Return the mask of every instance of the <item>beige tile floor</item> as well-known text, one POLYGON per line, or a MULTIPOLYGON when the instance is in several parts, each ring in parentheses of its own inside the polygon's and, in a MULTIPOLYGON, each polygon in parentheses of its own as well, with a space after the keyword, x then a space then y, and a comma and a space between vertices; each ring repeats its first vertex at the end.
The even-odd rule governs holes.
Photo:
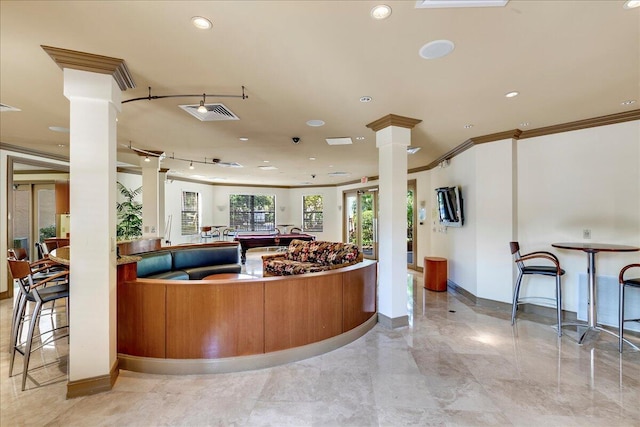
MULTIPOLYGON (((410 273, 408 281, 410 326, 392 331, 378 326, 357 341, 335 351, 299 362, 267 369, 229 374, 181 376, 151 375, 122 371, 112 391, 92 396, 66 400, 66 344, 64 339, 33 356, 34 367, 47 363, 46 367, 35 370, 25 392, 20 392, 20 375, 8 379, 8 329, 11 306, 9 301, 0 301, 0 426, 38 425, 57 426, 354 426, 473 426, 496 425, 549 426, 640 426, 640 351, 629 351, 620 356, 613 337, 605 336, 580 346, 567 334, 558 340, 549 320, 530 315, 519 319, 515 327, 511 327, 507 311, 477 307, 454 293, 436 293, 422 290, 422 275, 410 273)), ((260 273, 259 253, 249 253, 247 273, 260 273)))

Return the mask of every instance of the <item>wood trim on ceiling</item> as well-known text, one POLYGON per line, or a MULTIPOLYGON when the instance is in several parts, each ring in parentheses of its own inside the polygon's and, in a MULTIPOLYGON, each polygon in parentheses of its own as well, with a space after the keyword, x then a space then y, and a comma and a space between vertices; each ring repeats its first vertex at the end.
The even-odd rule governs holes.
POLYGON ((61 69, 67 68, 103 74, 111 75, 115 80, 122 91, 135 88, 136 86, 132 76, 124 60, 122 59, 99 55, 71 50, 41 45, 43 49, 61 69))
POLYGON ((640 120, 640 109, 638 109, 619 113, 582 120, 534 129, 523 131, 519 138, 522 139, 535 137, 589 128, 621 123, 636 120, 640 120))
MULTIPOLYGON (((0 142, 0 149, 10 151, 17 153, 25 154, 43 158, 65 162, 69 162, 69 158, 64 156, 53 154, 48 153, 28 148, 10 144, 0 142)), ((34 159, 32 162, 36 162, 34 159)))

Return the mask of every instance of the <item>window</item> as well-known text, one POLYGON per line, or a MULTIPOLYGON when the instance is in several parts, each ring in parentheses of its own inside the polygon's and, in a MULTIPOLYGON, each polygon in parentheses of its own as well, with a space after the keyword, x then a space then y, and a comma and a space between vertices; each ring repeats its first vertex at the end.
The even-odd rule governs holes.
POLYGON ((303 196, 303 215, 302 222, 304 231, 323 232, 323 200, 322 195, 309 195, 307 196, 303 196))
POLYGON ((188 235, 197 234, 199 230, 199 215, 200 197, 199 193, 186 191, 182 191, 181 221, 181 235, 188 235))
POLYGON ((273 231, 275 228, 275 196, 271 195, 230 195, 230 227, 240 231, 273 231))

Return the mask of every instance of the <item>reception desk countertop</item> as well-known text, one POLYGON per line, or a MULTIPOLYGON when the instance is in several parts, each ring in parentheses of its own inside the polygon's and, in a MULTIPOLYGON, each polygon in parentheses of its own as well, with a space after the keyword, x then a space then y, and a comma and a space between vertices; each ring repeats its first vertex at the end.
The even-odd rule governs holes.
MULTIPOLYGON (((49 258, 54 261, 61 264, 66 265, 70 265, 70 247, 66 246, 52 250, 49 254, 49 258)), ((141 257, 137 256, 125 255, 117 259, 117 265, 121 265, 128 264, 140 261, 141 257)))

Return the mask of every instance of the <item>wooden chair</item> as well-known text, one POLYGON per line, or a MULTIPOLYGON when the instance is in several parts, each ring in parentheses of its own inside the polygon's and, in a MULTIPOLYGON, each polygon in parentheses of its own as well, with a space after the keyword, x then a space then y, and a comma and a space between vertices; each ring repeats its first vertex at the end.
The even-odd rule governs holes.
POLYGON ((625 305, 624 301, 625 295, 625 289, 628 287, 640 288, 640 277, 634 278, 624 278, 626 272, 632 268, 640 268, 640 264, 630 264, 624 267, 623 267, 619 274, 619 285, 620 283, 619 292, 619 352, 623 353, 623 343, 625 341, 635 348, 639 348, 627 340, 624 339, 624 323, 630 321, 640 321, 640 318, 632 319, 624 319, 624 313, 625 305))

